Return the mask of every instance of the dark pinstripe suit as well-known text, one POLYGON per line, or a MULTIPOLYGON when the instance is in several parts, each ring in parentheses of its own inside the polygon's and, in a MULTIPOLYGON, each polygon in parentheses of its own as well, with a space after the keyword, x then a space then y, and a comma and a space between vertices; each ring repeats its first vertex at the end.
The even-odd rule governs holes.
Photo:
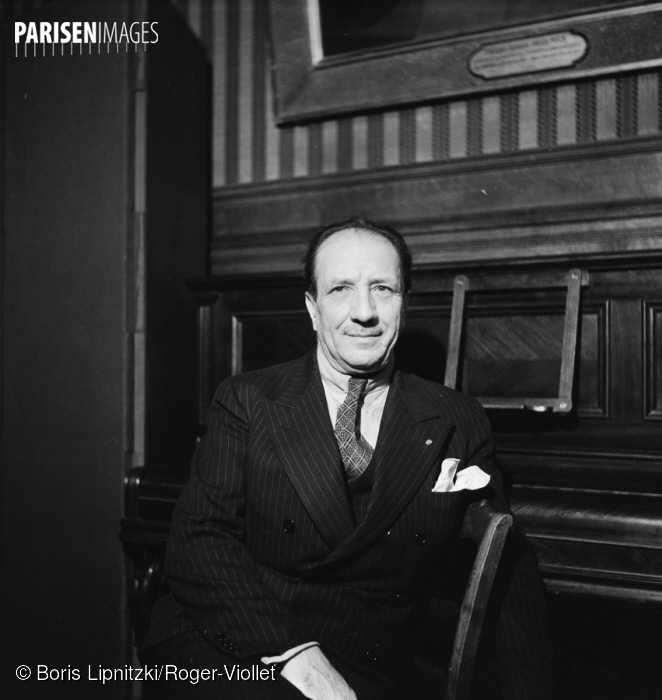
MULTIPOLYGON (((376 468, 370 504, 365 517, 356 525, 352 511, 314 352, 293 362, 227 379, 218 388, 210 412, 209 428, 195 455, 191 478, 175 512, 165 568, 174 594, 157 604, 148 644, 194 628, 213 646, 237 659, 274 655, 310 640, 349 662, 392 675, 405 666, 412 646, 411 610, 451 572, 444 570, 444 549, 454 538, 471 494, 465 492, 431 493, 444 457, 460 458, 459 470, 474 463, 492 475, 491 487, 501 501, 500 477, 494 467, 488 422, 479 403, 444 387, 396 370, 387 400, 374 457, 376 468)), ((514 567, 517 573, 506 597, 499 644, 508 667, 504 686, 509 697, 548 698, 543 688, 528 690, 530 670, 539 686, 545 666, 531 649, 540 624, 536 599, 537 571, 525 560, 514 567)))

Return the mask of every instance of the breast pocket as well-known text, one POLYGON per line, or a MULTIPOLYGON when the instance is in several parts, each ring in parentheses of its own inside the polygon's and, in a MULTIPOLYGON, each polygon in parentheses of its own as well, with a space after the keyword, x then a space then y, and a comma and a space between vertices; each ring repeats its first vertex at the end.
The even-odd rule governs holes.
POLYGON ((442 509, 455 509, 460 507, 465 503, 466 491, 456 491, 452 492, 429 492, 427 500, 427 506, 433 510, 442 509))

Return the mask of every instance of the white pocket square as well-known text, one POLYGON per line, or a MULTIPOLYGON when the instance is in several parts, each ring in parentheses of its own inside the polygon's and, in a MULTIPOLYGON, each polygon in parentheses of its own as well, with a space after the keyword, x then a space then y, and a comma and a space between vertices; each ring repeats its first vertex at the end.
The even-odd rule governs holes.
POLYGON ((460 460, 455 458, 447 458, 442 461, 440 475, 432 490, 434 493, 454 492, 464 490, 476 490, 484 487, 490 482, 490 476, 477 466, 473 465, 461 470, 455 477, 460 460))

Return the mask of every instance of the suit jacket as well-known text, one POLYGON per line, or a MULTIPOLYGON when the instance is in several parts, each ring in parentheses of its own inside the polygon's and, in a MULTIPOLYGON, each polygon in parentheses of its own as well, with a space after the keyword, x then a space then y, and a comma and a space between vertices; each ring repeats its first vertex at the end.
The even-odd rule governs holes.
MULTIPOLYGON (((173 595, 158 604, 148 640, 150 644, 195 627, 213 646, 237 659, 276 655, 312 639, 347 661, 389 671, 409 657, 414 613, 448 576, 444 555, 456 537, 469 499, 488 493, 505 508, 500 476, 493 462, 489 425, 482 407, 474 400, 442 386, 396 370, 385 407, 375 452, 376 468, 369 507, 362 521, 355 522, 315 355, 315 351, 296 361, 226 379, 217 389, 209 414, 209 427, 194 456, 190 480, 176 508, 166 558, 166 572, 173 595), (443 458, 459 458, 459 470, 475 464, 491 475, 490 487, 479 492, 432 493, 443 458)), ((521 667, 530 666, 531 626, 524 623, 523 608, 540 616, 534 588, 540 586, 535 565, 518 556, 508 581, 505 610, 516 609, 506 615, 504 645, 522 651, 521 667)), ((539 694, 521 694, 516 697, 544 698, 539 694)))

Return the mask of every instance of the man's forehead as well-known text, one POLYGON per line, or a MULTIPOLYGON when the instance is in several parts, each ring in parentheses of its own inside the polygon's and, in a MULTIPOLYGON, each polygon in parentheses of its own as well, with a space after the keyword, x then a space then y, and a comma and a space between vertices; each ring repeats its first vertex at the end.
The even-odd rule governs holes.
POLYGON ((364 253, 371 248, 376 253, 384 251, 388 257, 393 256, 394 261, 399 264, 398 253, 393 243, 386 238, 374 232, 355 228, 348 228, 334 233, 319 246, 316 256, 316 261, 333 262, 343 262, 351 258, 353 253, 360 251, 364 253))

